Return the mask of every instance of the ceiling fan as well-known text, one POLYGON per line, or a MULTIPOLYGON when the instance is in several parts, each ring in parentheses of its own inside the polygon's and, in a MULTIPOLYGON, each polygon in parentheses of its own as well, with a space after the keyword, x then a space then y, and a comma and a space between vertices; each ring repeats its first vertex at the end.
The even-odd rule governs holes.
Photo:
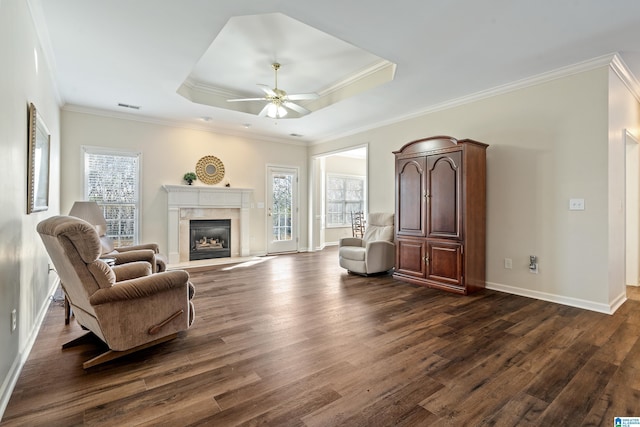
POLYGON ((284 118, 287 114, 287 109, 290 109, 298 113, 302 116, 309 114, 311 111, 291 101, 318 99, 320 96, 316 93, 288 94, 283 90, 278 88, 278 82, 277 78, 279 69, 281 65, 273 62, 272 67, 275 73, 275 87, 273 88, 263 84, 258 84, 265 94, 265 96, 260 98, 252 98, 230 99, 226 100, 230 102, 259 101, 267 101, 267 103, 257 116, 267 116, 271 118, 284 118))

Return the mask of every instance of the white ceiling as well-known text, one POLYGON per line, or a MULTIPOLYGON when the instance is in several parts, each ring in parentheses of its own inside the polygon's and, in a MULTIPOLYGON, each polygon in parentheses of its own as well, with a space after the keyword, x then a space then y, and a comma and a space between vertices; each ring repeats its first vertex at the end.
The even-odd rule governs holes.
POLYGON ((344 0, 243 0, 223 1, 201 0, 29 0, 65 108, 116 115, 125 114, 145 120, 165 121, 230 133, 296 141, 321 141, 404 118, 465 97, 617 52, 634 76, 640 76, 640 3, 636 0, 554 0, 530 1, 496 0, 344 0), (353 72, 353 60, 341 50, 327 50, 319 41, 308 43, 280 27, 263 29, 254 24, 217 38, 230 19, 240 16, 279 13, 397 65, 393 80, 336 102, 299 119, 277 120, 190 101, 176 93, 180 86, 194 76, 205 79, 209 86, 260 96, 255 83, 273 84, 271 62, 283 63, 278 84, 289 92, 313 92, 353 72), (221 58, 218 62, 205 55, 214 46, 221 58), (118 102, 142 107, 137 111, 118 107, 118 102))

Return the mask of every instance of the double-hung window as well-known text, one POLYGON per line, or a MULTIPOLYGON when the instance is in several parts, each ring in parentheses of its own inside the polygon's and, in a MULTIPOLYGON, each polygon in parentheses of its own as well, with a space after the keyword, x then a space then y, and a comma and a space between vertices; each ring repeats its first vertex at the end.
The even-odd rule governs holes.
POLYGON ((138 243, 140 200, 139 193, 140 171, 140 153, 136 152, 112 150, 84 146, 83 150, 84 158, 84 199, 90 201, 95 201, 102 208, 107 224, 107 236, 111 238, 116 246, 128 246, 138 243))
POLYGON ((327 174, 326 187, 326 227, 340 227, 351 226, 351 212, 363 212, 364 208, 365 188, 365 177, 359 176, 352 176, 333 174, 327 174))

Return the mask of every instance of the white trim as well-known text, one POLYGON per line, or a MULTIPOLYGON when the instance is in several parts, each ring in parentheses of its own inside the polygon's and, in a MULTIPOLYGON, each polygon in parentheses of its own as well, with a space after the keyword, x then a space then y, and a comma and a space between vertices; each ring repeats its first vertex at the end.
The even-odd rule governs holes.
POLYGON ((640 144, 640 140, 627 129, 624 129, 623 132, 625 143, 631 143, 640 144))
POLYGON ((626 300, 626 295, 624 292, 615 299, 610 304, 606 304, 554 294, 527 289, 491 282, 486 282, 486 288, 488 289, 526 297, 574 307, 607 314, 613 314, 626 300))
MULTIPOLYGON (((37 337, 49 308, 51 299, 46 297, 38 313, 33 327, 22 351, 17 354, 3 383, 0 387, 0 421, 1 421, 16 384, 34 345, 37 337)), ((60 279, 56 277, 47 295, 53 295, 60 284, 60 279)))
POLYGON ((414 112, 390 118, 387 120, 364 126, 341 133, 329 135, 320 140, 313 141, 309 145, 317 145, 338 139, 368 131, 436 112, 446 110, 488 98, 552 81, 558 79, 606 66, 612 66, 617 73, 622 73, 621 79, 628 85, 635 86, 631 93, 640 94, 640 86, 635 79, 626 66, 615 52, 588 60, 522 79, 492 88, 430 106, 414 112))
POLYGON ((331 95, 349 87, 365 79, 378 73, 385 72, 390 69, 390 79, 384 83, 391 81, 395 78, 395 73, 398 65, 385 59, 381 59, 373 64, 364 68, 342 80, 337 82, 330 86, 325 88, 318 92, 321 97, 325 97, 331 95))
POLYGON ((112 118, 175 128, 202 131, 212 133, 218 135, 225 135, 229 136, 253 139, 257 141, 273 142, 278 143, 305 147, 310 144, 302 140, 291 140, 254 133, 248 131, 243 127, 237 130, 224 127, 226 123, 217 123, 201 124, 184 121, 156 118, 147 116, 121 112, 111 111, 88 107, 79 106, 71 104, 65 104, 62 108, 62 110, 76 113, 93 115, 100 117, 112 118), (211 128, 215 125, 215 129, 211 128))
POLYGON ((270 243, 272 235, 272 228, 270 223, 270 219, 266 212, 269 208, 268 204, 272 201, 269 189, 271 185, 271 176, 274 171, 281 171, 285 173, 289 173, 293 171, 295 174, 294 190, 295 216, 292 213, 292 218, 294 218, 295 239, 295 248, 292 252, 300 252, 300 240, 301 236, 300 231, 300 205, 300 169, 298 166, 282 165, 269 163, 265 165, 266 169, 265 190, 265 207, 264 211, 265 231, 265 249, 268 254, 276 254, 279 252, 270 252, 270 243))
POLYGON ((616 52, 613 57, 610 63, 610 67, 616 74, 638 102, 640 102, 640 84, 636 78, 631 72, 626 64, 616 52))
POLYGON ((56 65, 54 52, 51 43, 46 19, 42 8, 41 1, 28 0, 27 3, 33 24, 40 46, 40 50, 43 54, 47 66, 49 77, 52 83, 53 92, 58 106, 64 105, 65 101, 60 90, 60 83, 57 77, 58 74, 56 65))

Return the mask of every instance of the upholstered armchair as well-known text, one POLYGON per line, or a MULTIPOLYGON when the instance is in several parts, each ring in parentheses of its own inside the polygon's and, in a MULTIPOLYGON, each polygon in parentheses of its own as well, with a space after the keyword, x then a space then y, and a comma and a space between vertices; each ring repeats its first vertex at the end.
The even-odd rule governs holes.
POLYGON ((393 242, 394 234, 394 214, 384 213, 369 213, 364 234, 362 238, 353 237, 341 239, 339 245, 339 265, 351 272, 366 275, 377 273, 385 272, 393 268, 395 264, 395 246, 393 242))
MULTIPOLYGON (((112 267, 100 259, 102 252, 101 242, 95 227, 80 218, 68 216, 54 216, 39 223, 37 229, 60 278, 61 284, 78 323, 107 344, 110 350, 82 364, 85 369, 114 359, 130 353, 177 337, 179 332, 187 330, 194 321, 194 308, 191 300, 195 291, 186 271, 169 271, 153 274, 151 266, 148 262, 134 262, 112 267)), ((75 340, 64 345, 64 349, 75 344, 75 340)))
POLYGON ((102 245, 102 258, 109 258, 114 260, 115 265, 119 265, 136 261, 145 261, 151 264, 153 273, 166 271, 166 259, 163 255, 159 253, 159 246, 155 243, 143 244, 124 247, 115 247, 113 240, 106 235, 107 229, 107 223, 105 218, 101 209, 95 201, 76 201, 70 210, 69 215, 85 220, 96 228, 102 245))
POLYGON ((135 261, 146 261, 151 264, 153 273, 166 271, 166 259, 163 255, 159 253, 159 246, 155 243, 142 244, 123 247, 115 247, 113 241, 106 234, 100 233, 100 240, 102 249, 101 258, 111 258, 115 260, 115 265, 119 265, 135 261))

